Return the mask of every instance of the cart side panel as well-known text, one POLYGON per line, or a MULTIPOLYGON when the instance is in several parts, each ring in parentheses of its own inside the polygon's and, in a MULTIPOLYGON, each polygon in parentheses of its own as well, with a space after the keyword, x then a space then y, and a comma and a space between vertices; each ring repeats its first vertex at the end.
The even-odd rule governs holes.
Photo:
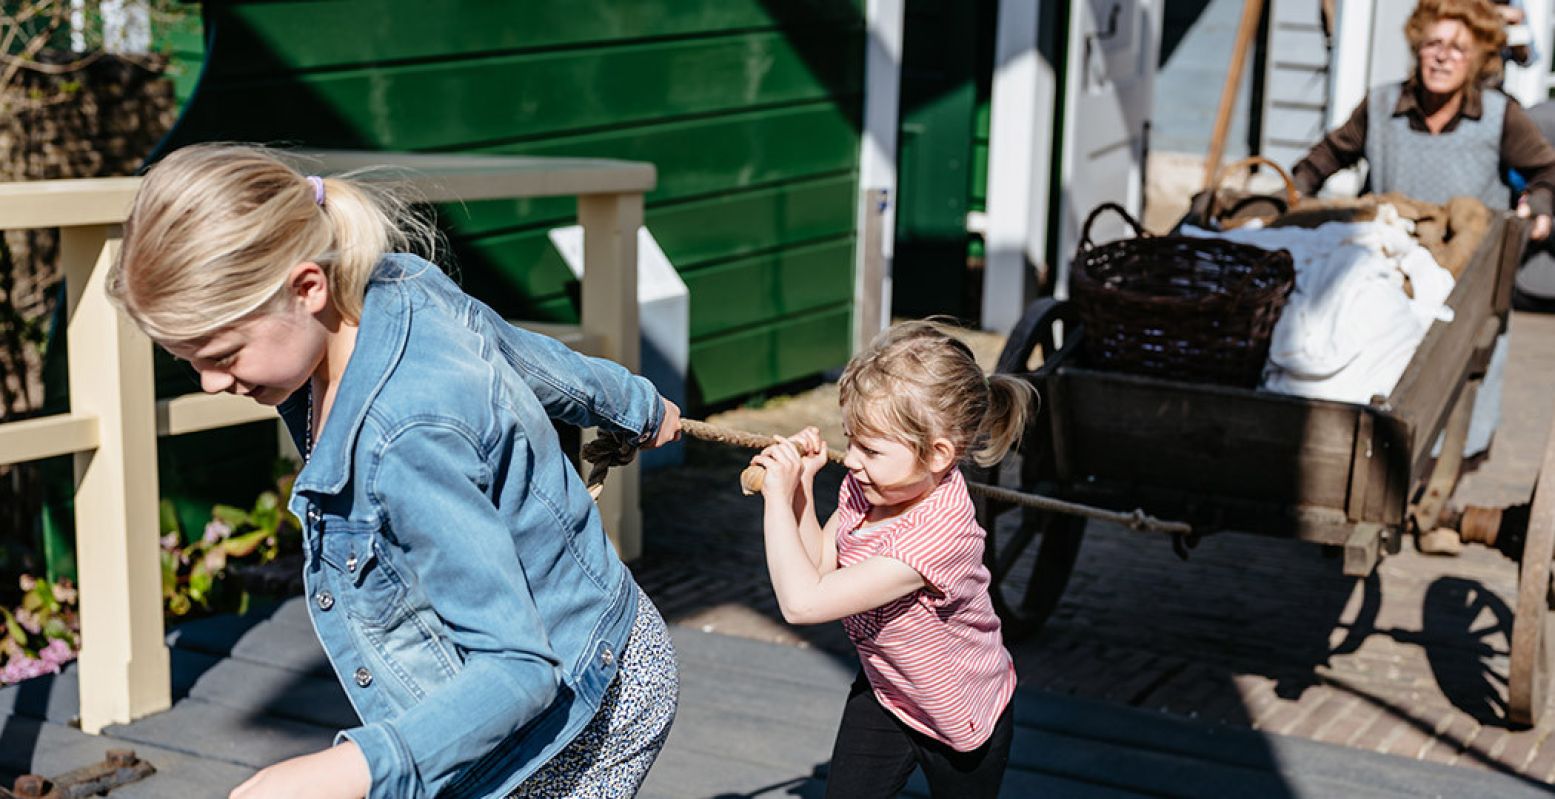
MULTIPOLYGON (((1057 374, 1051 387, 1061 481, 1071 484, 1091 480, 1286 505, 1347 510, 1356 441, 1357 417, 1367 411, 1360 406, 1066 367, 1057 374)), ((1385 465, 1375 477, 1379 506, 1385 495, 1385 465)), ((1375 521, 1388 514, 1377 511, 1375 521)))
POLYGON ((1482 372, 1505 312, 1497 309, 1507 274, 1515 271, 1515 263, 1508 265, 1505 258, 1508 249, 1521 251, 1522 226, 1497 216, 1447 301, 1455 316, 1451 323, 1434 322, 1387 401, 1391 413, 1407 431, 1407 444, 1413 471, 1421 475, 1437 437, 1468 376, 1482 372))

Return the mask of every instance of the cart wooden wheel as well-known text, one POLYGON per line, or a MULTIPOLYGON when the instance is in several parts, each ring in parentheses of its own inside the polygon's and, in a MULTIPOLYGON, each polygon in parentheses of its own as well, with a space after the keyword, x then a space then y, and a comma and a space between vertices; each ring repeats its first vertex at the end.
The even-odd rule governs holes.
POLYGON ((1531 511, 1520 566, 1517 601, 1514 615, 1508 687, 1508 716, 1515 723, 1537 725, 1547 703, 1550 668, 1550 588, 1551 560, 1555 553, 1555 434, 1546 444, 1546 451, 1533 495, 1531 511))
MULTIPOLYGON (((979 520, 988 532, 984 559, 991 573, 990 594, 1008 640, 1018 640, 1038 632, 1055 610, 1073 570, 1085 528, 1085 518, 1028 509, 1017 509, 984 499, 979 502, 979 520), (999 517, 1012 510, 1020 511, 1019 524, 998 524, 999 517)), ((1077 348, 1080 333, 1078 321, 1069 305, 1046 297, 1031 304, 1010 334, 996 366, 997 372, 1021 375, 1043 393, 1048 375, 1077 348), (1055 347, 1055 324, 1062 321, 1067 334, 1064 347, 1055 347), (1031 364, 1033 354, 1041 355, 1041 363, 1034 368, 1031 364)), ((1044 397, 1030 413, 1027 428, 1019 448, 1019 468, 1015 469, 1012 459, 989 469, 979 478, 995 484, 1010 483, 1000 479, 1005 471, 1019 471, 1015 478, 1022 489, 1050 495, 1056 490, 1052 423, 1044 397)))

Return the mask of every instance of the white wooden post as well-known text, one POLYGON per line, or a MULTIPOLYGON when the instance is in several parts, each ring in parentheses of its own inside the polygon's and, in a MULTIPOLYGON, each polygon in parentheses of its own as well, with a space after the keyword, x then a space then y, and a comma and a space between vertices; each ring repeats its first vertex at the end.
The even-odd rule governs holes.
POLYGON ((70 398, 72 414, 96 417, 99 434, 97 450, 76 454, 75 512, 82 646, 79 656, 81 728, 89 733, 170 707, 170 659, 164 638, 158 541, 157 435, 151 343, 111 305, 104 291, 105 275, 118 250, 117 227, 96 225, 62 228, 60 251, 67 282, 70 398))
MULTIPOLYGON (((593 337, 602 343, 603 356, 636 372, 640 367, 640 335, 638 317, 637 266, 637 232, 643 221, 643 198, 641 194, 598 194, 578 196, 578 218, 583 229, 584 247, 581 324, 584 337, 593 337)), ((638 463, 613 469, 598 500, 602 521, 623 560, 630 560, 641 554, 641 529, 638 463)))
POLYGON ((989 164, 988 185, 986 247, 980 323, 987 330, 1008 331, 1021 318, 1031 281, 1041 282, 1046 276, 1047 224, 1057 79, 1054 69, 1038 51, 1040 5, 1022 0, 1000 0, 998 7, 990 123, 989 164))
POLYGON ((900 88, 905 0, 866 0, 864 127, 861 134, 858 214, 855 226, 860 235, 855 251, 853 349, 858 352, 889 323, 892 301, 892 259, 894 252, 900 88), (880 234, 871 242, 863 233, 874 230, 880 234))

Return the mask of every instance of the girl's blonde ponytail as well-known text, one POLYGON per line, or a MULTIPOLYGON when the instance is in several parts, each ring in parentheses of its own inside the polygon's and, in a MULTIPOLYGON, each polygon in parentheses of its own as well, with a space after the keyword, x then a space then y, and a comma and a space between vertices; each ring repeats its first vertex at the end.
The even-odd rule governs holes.
POLYGON ((416 213, 401 191, 390 190, 387 184, 362 181, 363 172, 353 172, 340 177, 323 179, 325 201, 322 207, 332 231, 332 248, 320 256, 327 263, 337 310, 350 322, 360 321, 367 284, 377 263, 385 253, 406 251, 422 253, 429 258, 435 257, 436 233, 430 221, 416 213))
POLYGON ((1028 414, 1040 400, 1032 386, 1024 380, 1005 374, 993 374, 988 377, 989 401, 978 440, 982 444, 971 453, 971 458, 977 465, 987 467, 999 462, 1020 439, 1025 429, 1028 414))

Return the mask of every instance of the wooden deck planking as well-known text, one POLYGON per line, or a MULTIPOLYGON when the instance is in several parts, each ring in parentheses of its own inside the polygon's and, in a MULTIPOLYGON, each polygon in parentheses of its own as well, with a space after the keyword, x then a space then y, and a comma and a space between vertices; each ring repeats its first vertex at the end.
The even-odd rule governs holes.
MULTIPOLYGON (((66 724, 75 712, 76 671, 0 690, 0 777, 29 769, 50 775, 100 759, 103 749, 130 744, 160 772, 144 783, 115 791, 114 797, 219 797, 259 766, 329 745, 336 729, 354 724, 354 717, 334 676, 317 674, 322 659, 298 599, 247 620, 206 620, 182 626, 169 635, 180 699, 170 711, 88 737, 66 724)), ((1049 693, 1023 690, 1016 694, 1016 734, 1003 796, 1043 795, 1103 799, 1152 796, 1395 797, 1423 795, 1521 797, 1549 796, 1548 788, 1492 772, 1462 769, 1236 728, 1210 725, 1173 716, 1049 693)), ((856 663, 816 650, 771 644, 674 627, 681 677, 680 706, 671 737, 642 790, 643 797, 821 796, 832 741, 856 663)), ((928 796, 921 773, 909 783, 905 796, 928 796)))

